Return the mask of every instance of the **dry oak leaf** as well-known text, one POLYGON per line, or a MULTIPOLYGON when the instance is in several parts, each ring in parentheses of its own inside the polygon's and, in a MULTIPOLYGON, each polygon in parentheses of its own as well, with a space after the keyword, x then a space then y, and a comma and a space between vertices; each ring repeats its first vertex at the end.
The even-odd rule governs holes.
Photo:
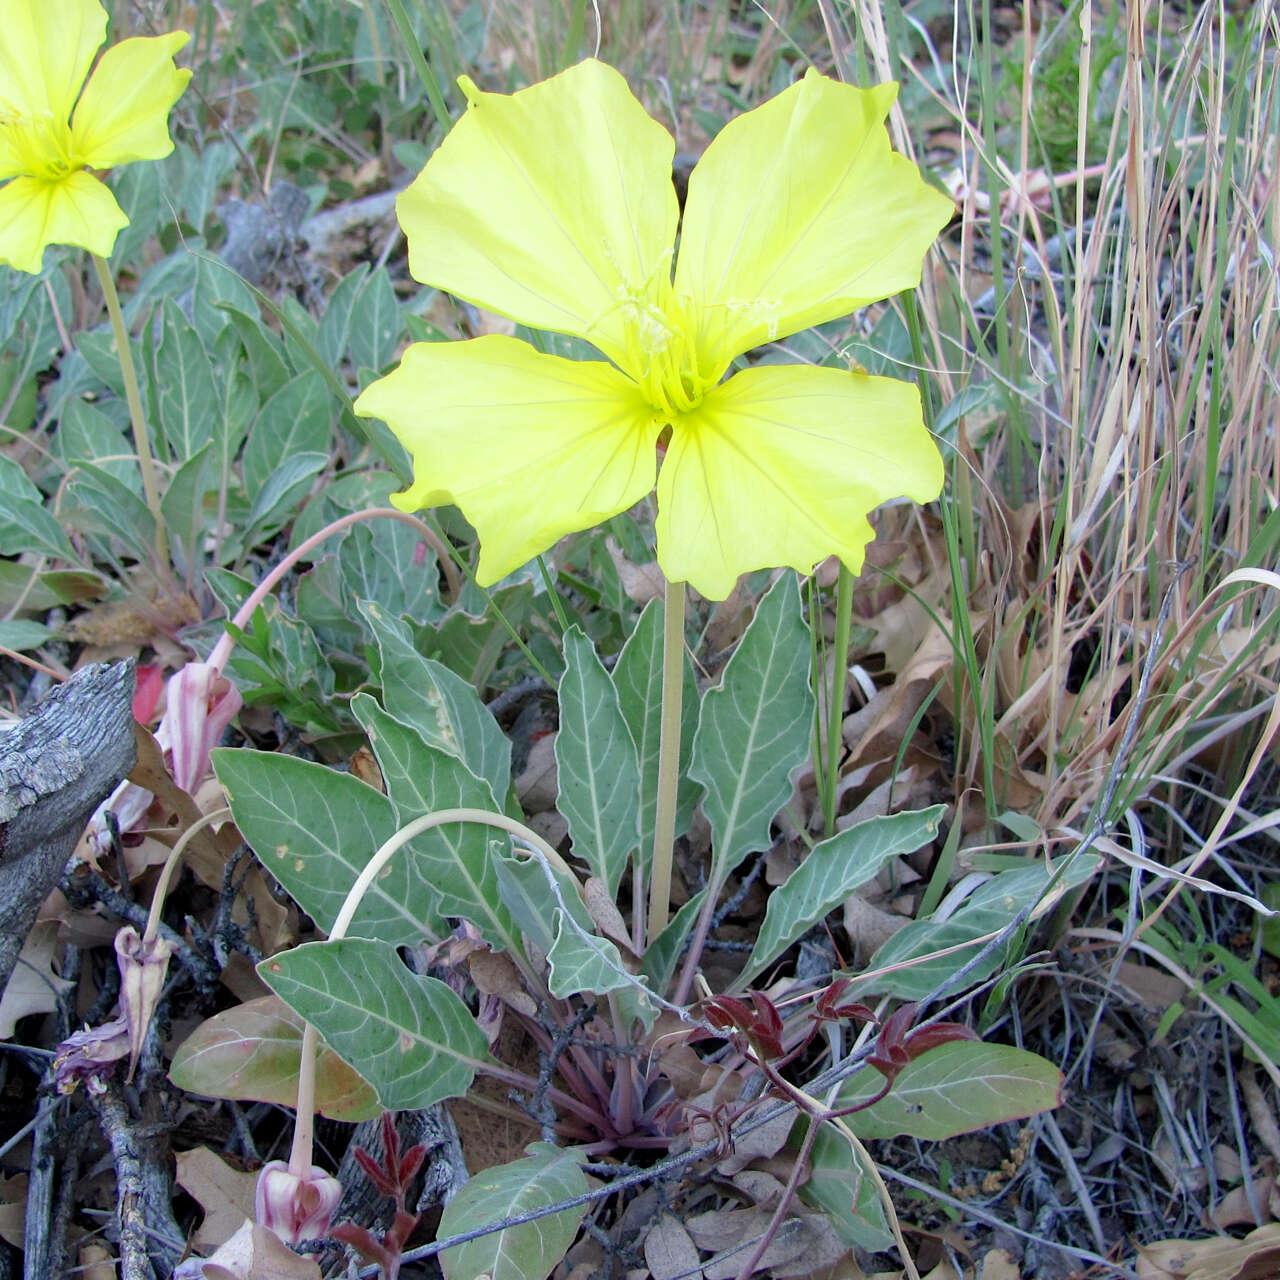
POLYGON ((321 1272, 315 1259, 300 1256, 283 1243, 275 1233, 246 1219, 237 1232, 208 1259, 189 1258, 174 1270, 172 1280, 321 1280, 321 1272))
POLYGON ((1274 1280, 1280 1273, 1280 1222, 1258 1228, 1241 1240, 1228 1237, 1217 1237, 1201 1240, 1165 1240, 1138 1247, 1137 1272, 1140 1280, 1274 1280))
POLYGON ((213 1249, 225 1243, 239 1228, 245 1219, 253 1217, 257 1173, 234 1169, 206 1146, 176 1154, 176 1181, 204 1208, 204 1220, 192 1237, 191 1243, 197 1249, 213 1249))

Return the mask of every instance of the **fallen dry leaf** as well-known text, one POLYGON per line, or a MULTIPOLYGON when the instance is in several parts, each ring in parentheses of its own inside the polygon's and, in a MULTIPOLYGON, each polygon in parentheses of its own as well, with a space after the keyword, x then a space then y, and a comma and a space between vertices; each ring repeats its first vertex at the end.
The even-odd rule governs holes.
POLYGON ((0 1179, 0 1238, 18 1250, 23 1249, 25 1226, 25 1212, 28 1184, 26 1173, 0 1179))
POLYGON ((246 1220, 235 1234, 208 1259, 189 1258, 174 1271, 174 1280, 321 1280, 321 1272, 315 1260, 295 1254, 270 1230, 246 1220))
POLYGON ((1198 1241, 1182 1240, 1165 1240, 1139 1246, 1136 1270, 1140 1280, 1274 1280, 1280 1273, 1280 1222, 1258 1228, 1241 1240, 1223 1236, 1198 1241))
POLYGON ((76 1270, 77 1280, 116 1280, 116 1267, 111 1251, 98 1242, 85 1242, 78 1250, 78 1266, 76 1270))
POLYGON ((228 1241, 246 1219, 253 1217, 257 1177, 256 1173, 234 1169, 206 1146, 176 1154, 176 1180, 202 1207, 205 1214, 203 1222, 192 1237, 191 1244, 199 1250, 215 1249, 228 1241))
POLYGON ((979 1273, 980 1280, 1022 1280, 1021 1271, 1006 1250, 997 1248, 991 1250, 983 1256, 979 1273))
POLYGON ((58 924, 52 921, 42 921, 35 925, 24 944, 0 1002, 0 1040, 14 1036, 16 1022, 27 1015, 54 1011, 60 995, 70 984, 58 977, 53 967, 58 945, 58 924))
POLYGON ((702 1276, 698 1249, 688 1231, 676 1217, 668 1213, 660 1217, 644 1239, 644 1254, 646 1263, 655 1280, 673 1280, 677 1277, 700 1280, 702 1276))

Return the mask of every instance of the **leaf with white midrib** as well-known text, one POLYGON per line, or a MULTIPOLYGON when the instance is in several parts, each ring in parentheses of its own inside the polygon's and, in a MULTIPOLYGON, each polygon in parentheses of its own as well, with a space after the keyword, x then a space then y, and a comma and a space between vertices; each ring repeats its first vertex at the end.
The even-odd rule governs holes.
POLYGON ((634 742, 619 706, 617 692, 587 637, 575 626, 564 635, 565 671, 559 687, 560 721, 555 743, 559 809, 567 821, 575 855, 585 860, 604 883, 611 897, 616 894, 630 854, 638 846, 640 777, 634 742))
POLYGON ((419 1109, 466 1093, 488 1057, 486 1038, 457 994, 441 981, 409 971, 393 945, 360 937, 304 944, 260 962, 256 971, 273 990, 315 1028, 325 1043, 369 1082, 386 1110, 419 1109))
POLYGON ((712 885, 719 886, 747 855, 770 847, 770 822, 792 794, 792 773, 807 759, 811 743, 814 705, 810 682, 811 641, 802 617, 796 576, 786 573, 761 600, 752 621, 725 671, 721 684, 704 698, 695 741, 690 775, 707 789, 702 804, 713 831, 712 885))
MULTIPOLYGON (((435 909, 440 915, 465 918, 473 923, 492 947, 520 952, 509 913, 502 904, 490 846, 496 842, 501 849, 510 845, 506 834, 478 823, 449 823, 422 833, 392 857, 413 860, 415 872, 436 892, 435 909)), ((414 729, 402 724, 366 694, 356 694, 350 707, 366 732, 380 767, 388 796, 396 807, 401 825, 424 814, 454 808, 496 809, 489 783, 478 778, 457 758, 426 744, 414 729)))
MULTIPOLYGON (((1021 1119, 1058 1106, 1062 1100, 1063 1075, 1055 1065, 1039 1055, 1012 1046, 960 1039, 937 1046, 910 1062, 897 1077, 889 1094, 871 1107, 845 1117, 850 1127, 860 1138, 888 1138, 904 1134, 926 1140, 942 1140, 1010 1120, 1021 1119)), ((883 1086, 884 1078, 872 1068, 864 1067, 841 1088, 837 1106, 845 1107, 871 1096, 883 1086)))
POLYGON ((734 985, 746 985, 810 927, 842 902, 852 892, 875 877, 886 859, 914 851, 935 837, 945 806, 937 805, 928 809, 872 818, 837 834, 815 846, 786 881, 769 898, 765 918, 748 964, 734 985))
MULTIPOLYGON (((527 1148, 529 1157, 479 1172, 453 1197, 443 1212, 437 1233, 440 1238, 461 1234, 507 1217, 531 1212, 587 1192, 589 1184, 575 1152, 536 1142, 527 1148)), ((576 1236, 586 1205, 542 1217, 486 1235, 442 1252, 439 1259, 446 1280, 475 1280, 483 1275, 491 1280, 544 1280, 562 1259, 576 1236)))
MULTIPOLYGON (((212 753, 213 763, 240 832, 264 865, 323 931, 330 932, 350 888, 377 848, 395 833, 398 823, 393 802, 352 775, 294 757, 242 748, 221 748, 212 753)), ((351 924, 354 933, 409 945, 442 936, 447 930, 440 919, 437 893, 410 858, 395 856, 367 891, 351 924)))

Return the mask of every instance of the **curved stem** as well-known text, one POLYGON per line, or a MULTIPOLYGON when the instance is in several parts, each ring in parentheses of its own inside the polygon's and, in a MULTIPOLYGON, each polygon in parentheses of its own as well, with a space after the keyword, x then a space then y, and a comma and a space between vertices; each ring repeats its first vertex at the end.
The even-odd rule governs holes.
POLYGON ((175 843, 164 863, 154 890, 148 917, 142 938, 143 951, 154 939, 159 927, 161 913, 171 878, 185 849, 198 832, 218 821, 231 816, 231 808, 222 806, 199 819, 186 829, 175 843))
POLYGON ((665 596, 662 684, 658 773, 648 921, 648 940, 651 944, 666 926, 669 917, 671 878, 679 769, 684 665, 685 588, 683 583, 667 581, 665 596))
POLYGON ((153 515, 156 526, 156 550, 159 569, 168 565, 168 546, 154 461, 126 324, 124 320, 114 280, 107 262, 98 255, 90 253, 91 259, 105 299, 118 355, 147 507, 153 515))
MULTIPOLYGON (((360 521, 377 517, 397 519, 412 526, 436 553, 452 596, 455 601, 462 587, 456 567, 438 535, 418 517, 393 508, 371 508, 338 518, 314 534, 292 551, 266 575, 236 612, 230 623, 242 631, 252 618, 254 611, 285 575, 301 560, 306 558, 314 548, 331 536, 360 521)), ((218 641, 208 659, 209 665, 221 672, 236 641, 228 631, 218 641)))
MULTIPOLYGON (((400 848, 425 831, 447 824, 469 822, 495 827, 518 837, 538 850, 549 862, 576 884, 576 877, 558 853, 541 837, 525 825, 502 814, 474 808, 456 808, 437 811, 420 816, 402 827, 378 848, 349 890, 329 935, 331 942, 344 938, 364 895, 388 861, 400 848)), ((290 1172, 304 1178, 312 1166, 315 1100, 315 1063, 318 1034, 308 1021, 304 1026, 299 1071, 295 1125, 289 1163, 290 1172)), ((585 1108, 588 1118, 595 1120, 596 1113, 585 1108)), ((566 1105, 569 1100, 563 1096, 557 1099, 566 1105)))

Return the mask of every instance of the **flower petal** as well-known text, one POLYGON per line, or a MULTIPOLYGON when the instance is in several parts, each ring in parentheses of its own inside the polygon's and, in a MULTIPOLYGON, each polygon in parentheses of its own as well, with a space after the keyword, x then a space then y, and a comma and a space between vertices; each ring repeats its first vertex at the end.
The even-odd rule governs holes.
POLYGON ((471 104, 412 185, 398 198, 397 212, 408 239, 411 271, 415 278, 530 326, 582 336, 626 368, 626 322, 651 294, 658 276, 667 280, 679 209, 670 177, 675 144, 669 133, 646 113, 616 70, 590 59, 510 96, 480 92, 465 76, 460 82, 471 104))
POLYGON ((44 248, 53 243, 80 247, 109 258, 118 232, 129 223, 107 186, 84 171, 77 171, 54 183, 27 177, 16 178, 0 188, 0 262, 33 274, 41 272, 44 248))
POLYGON ((690 178, 675 280, 676 295, 690 297, 701 314, 699 337, 700 364, 724 368, 733 357, 757 345, 833 319, 919 283, 924 253, 955 210, 953 202, 926 184, 914 164, 892 151, 884 121, 898 89, 892 82, 863 91, 809 71, 803 80, 754 110, 731 121, 712 142, 690 178))
POLYGON ((658 426, 634 383, 604 362, 578 362, 543 354, 513 338, 495 335, 454 343, 417 343, 408 348, 399 368, 366 389, 356 402, 356 412, 384 419, 414 456, 415 481, 407 491, 392 498, 396 505, 410 512, 429 505, 456 503, 476 529, 482 546, 477 579, 484 585, 492 584, 545 550, 566 533, 594 526, 634 504, 653 488, 658 426))
POLYGON ((76 106, 72 123, 73 145, 82 163, 92 168, 103 169, 128 162, 163 158, 174 149, 168 126, 168 114, 191 78, 191 69, 175 67, 173 57, 190 39, 184 31, 157 37, 127 39, 105 51, 76 106))
POLYGON ((743 572, 786 564, 806 573, 827 556, 837 554, 855 574, 861 568, 866 544, 875 535, 866 516, 878 504, 902 495, 923 503, 939 496, 943 480, 942 458, 923 424, 918 390, 912 383, 835 369, 791 366, 757 366, 739 373, 707 395, 699 409, 676 423, 658 479, 658 560, 670 580, 687 580, 707 599, 725 599, 743 572))
POLYGON ((97 0, 0 0, 0 121, 8 114, 35 119, 47 113, 66 124, 97 49, 105 40, 107 13, 97 0))

